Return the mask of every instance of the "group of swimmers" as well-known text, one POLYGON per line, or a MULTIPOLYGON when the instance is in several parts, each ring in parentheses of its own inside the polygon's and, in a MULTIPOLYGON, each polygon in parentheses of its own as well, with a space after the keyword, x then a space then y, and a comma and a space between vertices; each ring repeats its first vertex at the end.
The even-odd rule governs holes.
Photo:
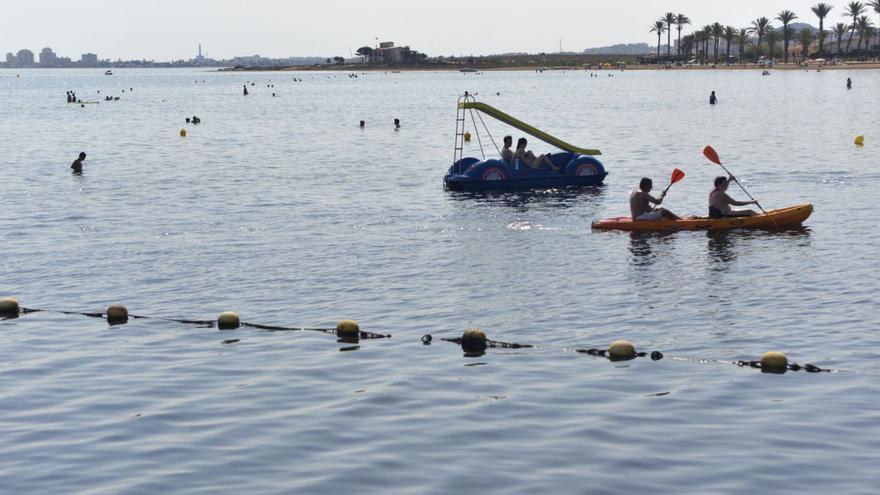
POLYGON ((503 147, 501 151, 501 158, 509 164, 513 164, 517 160, 529 167, 535 169, 547 168, 553 171, 559 171, 561 168, 556 166, 547 155, 542 154, 536 156, 531 150, 526 150, 527 142, 526 138, 521 138, 517 141, 517 145, 515 151, 511 149, 513 143, 512 136, 508 135, 503 138, 503 147))
POLYGON ((75 92, 71 91, 67 91, 67 103, 76 103, 79 101, 76 96, 75 92))
MULTIPOLYGON (((394 120, 394 127, 395 131, 399 131, 401 128, 401 124, 400 119, 396 118, 394 120)), ((366 125, 366 123, 363 119, 359 121, 359 126, 361 129, 365 129, 366 125)))
MULTIPOLYGON (((656 198, 650 194, 654 184, 650 178, 642 178, 638 190, 632 192, 630 198, 631 218, 636 221, 645 221, 666 219, 671 220, 677 220, 681 218, 665 208, 659 207, 666 195, 666 191, 656 198)), ((718 176, 714 181, 714 188, 709 194, 708 200, 709 212, 709 218, 716 219, 735 217, 746 217, 758 215, 754 210, 733 210, 730 206, 745 206, 758 203, 755 201, 736 201, 726 193, 730 182, 736 180, 731 174, 729 177, 718 176)))
POLYGON ((201 123, 201 119, 198 117, 194 115, 192 118, 187 117, 186 119, 186 123, 188 124, 192 123, 193 124, 199 124, 201 123))

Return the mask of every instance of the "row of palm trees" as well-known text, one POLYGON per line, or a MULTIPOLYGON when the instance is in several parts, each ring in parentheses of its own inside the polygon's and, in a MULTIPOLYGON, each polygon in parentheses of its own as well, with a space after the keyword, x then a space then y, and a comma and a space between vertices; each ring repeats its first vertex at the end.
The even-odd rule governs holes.
POLYGON ((740 58, 744 60, 746 47, 754 39, 758 40, 752 53, 756 62, 764 42, 769 46, 770 59, 774 57, 775 47, 782 37, 784 62, 788 63, 790 42, 794 39, 803 47, 803 59, 808 58, 810 45, 818 38, 819 44, 817 53, 821 55, 825 53, 825 42, 829 34, 834 34, 837 40, 837 54, 842 52, 842 40, 848 35, 845 52, 846 57, 851 54, 851 43, 858 33, 856 53, 860 52, 864 40, 866 50, 870 48, 870 40, 878 31, 866 13, 870 10, 880 15, 880 0, 872 0, 865 3, 854 1, 849 2, 843 14, 851 23, 836 23, 830 31, 826 31, 824 21, 835 7, 826 3, 819 3, 810 9, 819 21, 819 29, 816 33, 812 28, 804 28, 797 32, 789 25, 799 17, 791 10, 783 10, 773 19, 783 23, 779 30, 772 25, 773 21, 765 17, 756 18, 748 28, 736 28, 732 26, 724 26, 717 22, 682 37, 683 26, 691 25, 692 21, 686 15, 668 12, 651 26, 650 32, 657 34, 657 60, 661 57, 661 39, 665 32, 667 36, 667 49, 666 58, 671 61, 671 38, 674 25, 677 35, 676 57, 689 57, 693 54, 702 51, 704 61, 708 62, 709 47, 711 42, 714 49, 714 59, 717 63, 722 41, 726 43, 727 60, 731 59, 731 45, 738 45, 740 58))

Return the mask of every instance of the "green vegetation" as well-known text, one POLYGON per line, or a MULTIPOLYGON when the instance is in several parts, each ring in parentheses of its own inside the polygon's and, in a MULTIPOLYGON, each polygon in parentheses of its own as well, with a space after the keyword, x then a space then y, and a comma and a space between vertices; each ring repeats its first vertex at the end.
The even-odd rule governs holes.
POLYGON ((781 40, 783 44, 782 62, 788 63, 789 56, 800 47, 803 61, 811 56, 827 56, 826 42, 829 35, 833 35, 837 42, 836 56, 844 58, 857 58, 877 57, 880 39, 872 47, 872 39, 880 34, 879 30, 865 13, 871 10, 880 16, 880 0, 872 0, 866 3, 855 1, 849 2, 842 14, 850 23, 836 23, 829 32, 825 28, 825 21, 836 7, 822 1, 811 8, 812 14, 818 19, 819 29, 805 27, 799 28, 793 22, 800 18, 795 12, 785 9, 778 13, 773 19, 781 23, 781 27, 774 27, 770 18, 763 16, 757 18, 747 27, 724 26, 717 21, 682 36, 682 28, 693 23, 686 15, 667 12, 651 26, 650 32, 657 34, 657 62, 684 62, 692 59, 707 64, 711 61, 717 63, 721 54, 726 51, 726 60, 729 64, 733 59, 730 46, 738 46, 739 62, 745 62, 748 51, 755 63, 764 55, 772 59, 777 55, 777 45, 781 40), (674 58, 671 48, 671 32, 674 25, 679 34, 674 58), (667 47, 665 60, 661 60, 661 40, 663 32, 667 33, 667 47), (856 49, 852 51, 852 42, 857 39, 856 49), (793 39, 797 43, 790 52, 790 46, 793 39), (819 41, 814 48, 813 41, 819 41))

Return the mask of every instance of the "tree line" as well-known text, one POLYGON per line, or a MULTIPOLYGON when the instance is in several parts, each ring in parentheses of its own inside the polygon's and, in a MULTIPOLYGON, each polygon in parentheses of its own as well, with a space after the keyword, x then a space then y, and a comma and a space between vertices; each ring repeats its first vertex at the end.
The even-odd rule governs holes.
POLYGON ((731 61, 731 46, 738 47, 740 61, 745 61, 746 49, 751 47, 753 59, 756 63, 761 55, 768 55, 773 60, 780 40, 783 45, 783 60, 788 64, 790 43, 795 40, 802 48, 802 59, 806 60, 810 55, 811 44, 815 41, 819 41, 814 55, 822 56, 826 54, 826 41, 830 33, 836 37, 838 54, 843 54, 844 58, 864 56, 870 52, 870 39, 879 33, 868 14, 871 10, 876 14, 880 14, 880 0, 872 0, 868 2, 851 1, 840 14, 848 21, 835 23, 830 30, 825 30, 825 21, 836 7, 824 2, 811 7, 812 14, 819 20, 819 29, 805 28, 797 31, 789 25, 799 17, 791 10, 782 10, 772 20, 766 17, 755 18, 748 27, 735 27, 715 22, 682 36, 683 27, 692 25, 692 21, 684 14, 666 13, 651 26, 650 32, 657 34, 657 61, 661 60, 661 44, 663 33, 667 35, 666 60, 698 57, 704 64, 709 62, 710 45, 712 49, 713 62, 718 63, 721 51, 726 48, 726 62, 731 61), (677 31, 676 55, 672 55, 672 30, 677 31), (855 50, 851 50, 853 41, 857 36, 858 40, 855 50), (774 27, 773 21, 781 22, 781 27, 774 27), (845 37, 846 43, 845 50, 842 45, 845 37))

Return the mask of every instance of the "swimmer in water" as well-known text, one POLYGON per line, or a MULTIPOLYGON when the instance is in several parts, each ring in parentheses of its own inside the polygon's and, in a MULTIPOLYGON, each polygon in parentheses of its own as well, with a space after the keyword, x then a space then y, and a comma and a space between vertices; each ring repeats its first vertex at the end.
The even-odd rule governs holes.
POLYGON ((78 157, 71 165, 72 173, 77 174, 83 174, 83 162, 86 157, 86 153, 81 152, 78 157))

